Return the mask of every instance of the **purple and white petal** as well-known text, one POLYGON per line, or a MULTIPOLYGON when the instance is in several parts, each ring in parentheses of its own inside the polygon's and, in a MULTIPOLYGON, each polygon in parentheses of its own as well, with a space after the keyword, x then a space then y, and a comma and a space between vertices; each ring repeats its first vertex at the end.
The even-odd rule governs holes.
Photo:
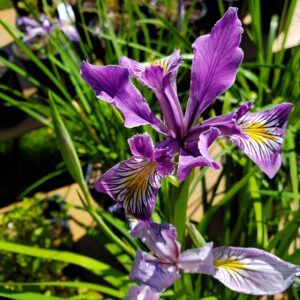
POLYGON ((125 299, 126 300, 158 300, 160 296, 161 293, 147 285, 144 285, 140 286, 131 286, 128 291, 128 293, 125 299))
POLYGON ((230 7, 221 20, 219 20, 213 28, 210 34, 204 35, 198 38, 193 44, 194 52, 194 59, 192 67, 191 80, 190 95, 185 116, 185 122, 187 129, 191 128, 193 124, 201 113, 221 94, 229 88, 234 82, 238 68, 243 58, 243 53, 239 46, 243 29, 237 15, 237 9, 230 7))
POLYGON ((95 184, 95 187, 98 192, 106 193, 116 201, 121 203, 126 213, 132 214, 135 217, 142 220, 150 220, 155 204, 159 188, 161 185, 162 177, 156 171, 156 163, 145 158, 135 157, 131 157, 131 158, 118 164, 109 170, 98 179, 95 184))
POLYGON ((300 275, 300 267, 284 261, 273 255, 259 249, 251 248, 225 247, 221 247, 213 249, 214 261, 216 272, 213 276, 232 290, 243 293, 257 295, 271 295, 282 292, 288 288, 293 282, 296 276, 300 275))
POLYGON ((176 263, 178 256, 180 252, 180 245, 177 241, 177 233, 176 228, 169 224, 160 224, 139 222, 131 231, 131 235, 136 238, 140 238, 143 243, 158 257, 163 260, 167 262, 176 263))
POLYGON ((237 120, 237 124, 241 129, 242 133, 246 136, 246 138, 236 135, 229 136, 229 140, 235 144, 255 163, 259 166, 261 170, 267 174, 272 179, 281 165, 281 157, 280 153, 282 149, 282 145, 286 129, 286 125, 289 112, 292 108, 292 104, 288 103, 282 103, 264 112, 256 113, 249 113, 241 114, 241 117, 237 120))
POLYGON ((37 27, 41 26, 39 22, 35 19, 29 17, 23 16, 25 17, 21 17, 17 19, 17 24, 18 26, 33 27, 37 27))
POLYGON ((188 273, 199 273, 204 274, 211 275, 215 274, 215 269, 213 263, 213 253, 212 251, 213 243, 207 243, 202 247, 194 249, 190 249, 183 252, 179 255, 178 262, 177 264, 179 268, 183 270, 183 272, 188 273))
POLYGON ((149 124, 156 130, 163 134, 168 134, 168 130, 162 122, 154 116, 144 98, 131 82, 129 78, 129 74, 128 69, 118 66, 96 66, 83 62, 81 65, 81 76, 92 88, 96 92, 97 97, 113 105, 121 111, 125 120, 125 126, 129 128, 149 124))
POLYGON ((164 290, 172 285, 180 276, 176 266, 172 265, 173 264, 162 263, 156 258, 142 251, 138 251, 131 270, 130 275, 130 280, 136 281, 136 282, 150 286, 160 292, 164 291, 164 290))

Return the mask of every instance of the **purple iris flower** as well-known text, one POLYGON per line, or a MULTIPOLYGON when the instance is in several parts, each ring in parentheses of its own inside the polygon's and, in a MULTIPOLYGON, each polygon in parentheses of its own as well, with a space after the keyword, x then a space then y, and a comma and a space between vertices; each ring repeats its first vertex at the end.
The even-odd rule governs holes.
POLYGON ((42 14, 39 17, 39 21, 33 18, 27 17, 22 17, 17 20, 17 24, 25 33, 24 39, 23 40, 25 44, 30 44, 37 40, 37 39, 43 37, 47 37, 54 30, 54 26, 53 25, 47 17, 46 15, 42 14))
POLYGON ((119 66, 94 66, 83 61, 81 68, 81 76, 94 90, 98 98, 110 103, 121 111, 124 117, 125 126, 129 128, 147 124, 164 136, 164 140, 158 143, 154 148, 148 137, 143 143, 145 147, 136 154, 132 150, 133 157, 127 161, 121 163, 114 167, 102 176, 96 183, 96 189, 111 196, 129 212, 140 219, 147 220, 153 210, 155 202, 154 198, 162 180, 154 181, 150 174, 159 174, 160 178, 170 174, 170 156, 179 153, 177 176, 180 181, 184 181, 193 168, 207 166, 218 169, 219 165, 209 154, 208 147, 218 138, 224 138, 234 143, 271 178, 275 175, 281 163, 281 149, 286 127, 287 117, 293 105, 287 103, 283 103, 262 113, 249 113, 252 101, 242 105, 235 111, 226 115, 217 116, 196 124, 198 118, 217 97, 230 88, 234 82, 238 68, 243 58, 243 52, 239 47, 242 31, 241 23, 237 16, 237 8, 229 8, 221 20, 217 22, 210 34, 199 37, 193 44, 194 54, 191 76, 190 93, 185 114, 183 113, 177 93, 176 83, 177 71, 182 61, 178 49, 169 56, 149 63, 140 63, 126 57, 122 57, 119 66), (141 84, 150 88, 155 94, 161 109, 164 122, 157 118, 151 111, 146 101, 130 80, 130 76, 139 80, 141 84), (164 148, 166 154, 160 165, 154 158, 149 159, 148 151, 154 152, 164 148), (165 162, 168 166, 165 173, 158 171, 165 162), (141 174, 146 175, 142 179, 141 174))
MULTIPOLYGON (((176 240, 177 233, 175 228, 170 224, 164 224, 160 225, 148 222, 140 222, 132 229, 131 233, 135 238, 140 238, 155 256, 153 256, 145 252, 138 251, 130 274, 130 279, 143 285, 140 287, 135 287, 135 290, 144 290, 154 297, 148 299, 154 299, 155 293, 160 293, 172 285, 180 276, 180 271, 187 273, 199 273, 209 275, 217 279, 229 288, 237 292, 256 295, 272 295, 286 290, 294 281, 295 277, 300 275, 300 267, 284 261, 273 255, 259 249, 251 248, 229 247, 221 247, 213 248, 213 243, 207 243, 202 247, 194 249, 190 249, 180 253, 180 245, 176 240), (145 286, 151 287, 152 290, 146 289, 145 286)), ((136 297, 132 293, 132 298, 127 299, 144 299, 136 297)), ((134 291, 130 290, 129 294, 134 291)))
MULTIPOLYGON (((47 37, 49 35, 54 31, 55 27, 51 22, 47 16, 43 14, 39 15, 39 21, 33 18, 27 17, 22 17, 17 20, 17 25, 25 32, 25 36, 23 40, 25 44, 30 44, 43 37, 47 37)), ((75 19, 69 19, 60 17, 60 20, 55 19, 57 26, 64 32, 66 36, 69 40, 74 42, 79 41, 79 35, 77 30, 73 23, 75 19)))

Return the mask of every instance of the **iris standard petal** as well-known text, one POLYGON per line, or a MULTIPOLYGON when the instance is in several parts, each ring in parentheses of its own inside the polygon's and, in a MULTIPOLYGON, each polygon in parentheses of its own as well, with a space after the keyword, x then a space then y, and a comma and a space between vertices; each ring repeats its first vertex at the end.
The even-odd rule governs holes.
POLYGON ((144 284, 150 286, 160 292, 164 291, 164 290, 172 285, 180 276, 178 271, 175 266, 168 264, 162 263, 156 258, 142 251, 138 251, 131 270, 130 275, 130 279, 139 283, 144 284))
POLYGON ((160 293, 156 290, 146 285, 142 285, 140 286, 131 286, 128 291, 128 293, 125 299, 126 300, 158 300, 160 296, 160 293))
POLYGON ((180 244, 176 241, 177 237, 177 232, 175 227, 170 224, 160 224, 139 222, 131 231, 131 235, 136 238, 140 238, 145 245, 158 257, 163 260, 175 263, 177 261, 180 250, 180 244))
POLYGON ((184 133, 183 114, 177 94, 176 82, 177 72, 179 66, 182 60, 177 49, 171 55, 159 60, 156 60, 150 63, 139 63, 126 57, 120 58, 120 65, 128 68, 131 76, 136 78, 144 85, 148 86, 155 94, 157 98, 166 124, 170 130, 173 137, 182 137, 184 133))
POLYGON ((98 98, 110 103, 121 111, 125 120, 125 126, 129 128, 149 124, 156 130, 163 134, 168 134, 168 130, 162 122, 154 116, 144 98, 131 82, 129 78, 129 74, 128 69, 118 66, 96 66, 83 62, 81 65, 81 76, 92 88, 95 92, 98 98))
POLYGON ((212 275, 215 273, 215 269, 213 265, 213 255, 212 251, 213 243, 207 243, 202 247, 194 249, 190 249, 183 252, 179 255, 178 262, 178 267, 184 271, 186 273, 199 273, 203 274, 212 275))
POLYGON ((237 15, 237 8, 229 8, 221 20, 219 20, 213 28, 210 34, 204 35, 198 38, 193 44, 194 52, 194 59, 192 67, 191 80, 190 95, 187 106, 185 117, 185 123, 187 128, 191 128, 197 118, 213 101, 217 97, 229 88, 234 82, 238 68, 243 58, 243 53, 239 46, 243 29, 237 15))
POLYGON ((300 267, 284 261, 273 255, 261 250, 253 248, 223 247, 213 249, 214 261, 216 272, 213 276, 232 290, 243 293, 257 295, 270 295, 282 292, 288 288, 293 283, 295 276, 300 274, 300 267))
POLYGON ((176 72, 178 68, 182 61, 182 59, 179 54, 179 50, 175 50, 172 54, 159 60, 155 60, 149 63, 141 63, 127 57, 121 57, 119 62, 120 66, 128 68, 130 76, 131 76, 139 80, 142 84, 147 86, 152 89, 158 88, 162 85, 163 78, 168 72, 172 72, 172 73, 176 72), (157 66, 160 68, 156 70, 162 70, 162 72, 159 72, 153 76, 149 75, 144 72, 152 66, 157 66))
POLYGON ((95 184, 95 187, 98 192, 106 193, 116 201, 121 203, 126 212, 142 220, 149 220, 151 217, 162 178, 156 171, 156 163, 145 158, 131 157, 131 158, 118 164, 109 170, 98 179, 95 184))
POLYGON ((230 141, 237 145, 243 152, 259 166, 261 170, 265 172, 270 178, 274 177, 281 164, 281 156, 280 154, 285 133, 288 115, 293 105, 289 103, 282 103, 264 112, 256 113, 247 113, 243 112, 237 121, 237 125, 241 128, 242 133, 246 136, 246 138, 236 135, 229 137, 230 141))

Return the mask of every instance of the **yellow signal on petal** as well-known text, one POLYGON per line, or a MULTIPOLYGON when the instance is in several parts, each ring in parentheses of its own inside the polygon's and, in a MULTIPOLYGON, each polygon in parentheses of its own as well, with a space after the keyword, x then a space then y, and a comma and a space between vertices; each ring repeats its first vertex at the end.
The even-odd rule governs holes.
POLYGON ((150 161, 145 160, 143 165, 136 169, 132 171, 128 176, 124 177, 123 181, 121 185, 124 193, 125 190, 124 196, 123 207, 127 210, 130 208, 131 211, 141 211, 144 203, 147 202, 147 198, 153 193, 152 188, 149 182, 151 177, 155 172, 156 166, 156 162, 150 161))
POLYGON ((257 142, 260 142, 262 138, 270 139, 271 140, 275 140, 275 136, 267 132, 268 127, 267 129, 263 124, 256 123, 252 123, 246 127, 242 128, 242 132, 246 134, 248 136, 253 139, 257 142))
POLYGON ((168 63, 166 59, 162 59, 160 60, 156 60, 150 63, 155 66, 161 66, 163 69, 165 73, 167 73, 169 68, 169 67, 168 63))
POLYGON ((214 267, 218 268, 231 269, 245 269, 245 266, 237 261, 233 259, 229 259, 225 260, 215 260, 213 263, 214 267))
POLYGON ((133 194, 134 194, 136 190, 141 190, 142 193, 144 193, 147 187, 147 183, 151 174, 153 173, 156 167, 156 163, 151 161, 148 162, 148 163, 129 176, 125 177, 124 182, 124 187, 128 190, 128 194, 127 198, 131 198, 133 194))

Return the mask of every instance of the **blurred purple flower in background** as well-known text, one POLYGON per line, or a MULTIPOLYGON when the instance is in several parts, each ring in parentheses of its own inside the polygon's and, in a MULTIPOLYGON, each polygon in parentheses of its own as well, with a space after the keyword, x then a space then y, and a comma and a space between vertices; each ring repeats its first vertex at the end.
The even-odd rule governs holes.
POLYGON ((53 25, 47 17, 46 15, 42 14, 39 17, 39 21, 33 18, 28 17, 24 17, 18 18, 17 23, 18 27, 22 29, 23 32, 24 30, 25 35, 23 39, 24 43, 29 45, 35 41, 39 38, 45 37, 49 35, 53 31, 54 27, 53 25))
MULTIPOLYGON (((281 150, 288 114, 293 106, 288 103, 282 103, 269 110, 259 113, 249 113, 252 101, 242 105, 235 111, 226 115, 218 116, 206 120, 199 124, 195 124, 198 118, 217 97, 230 88, 234 82, 238 68, 243 58, 243 52, 239 47, 242 31, 241 23, 237 16, 237 8, 229 8, 222 19, 217 22, 210 34, 199 37, 193 44, 194 54, 191 76, 190 93, 185 114, 183 113, 177 93, 176 83, 177 71, 182 61, 178 49, 169 56, 150 63, 140 63, 126 57, 120 58, 120 66, 94 66, 83 61, 81 68, 81 76, 94 90, 98 98, 110 103, 121 111, 124 117, 125 126, 129 128, 147 124, 164 136, 164 140, 158 143, 155 147, 145 145, 146 152, 154 152, 164 149, 167 159, 161 162, 170 164, 171 153, 174 157, 179 152, 177 176, 180 181, 184 181, 195 166, 207 166, 217 169, 221 166, 212 159, 208 151, 209 146, 218 138, 224 138, 234 143, 249 157, 271 178, 275 175, 281 163, 281 150), (141 84, 150 88, 155 94, 161 109, 164 122, 154 116, 144 98, 130 80, 130 76, 139 80, 141 84)), ((159 165, 155 159, 150 159, 142 150, 137 153, 132 153, 134 157, 115 166, 101 177, 96 184, 96 190, 108 194, 124 207, 126 211, 143 220, 149 220, 154 206, 158 188, 161 184, 161 178, 172 173, 168 171, 164 174, 156 171, 159 165), (154 174, 159 174, 160 180, 146 180, 139 181, 143 172, 149 179, 154 174)))
POLYGON ((221 247, 213 248, 213 243, 207 243, 202 247, 194 249, 190 249, 180 253, 180 244, 176 241, 177 235, 176 229, 170 224, 164 224, 160 225, 149 222, 139 222, 133 228, 131 232, 132 236, 140 239, 156 257, 142 251, 138 251, 131 270, 130 279, 143 285, 139 287, 131 287, 128 294, 128 299, 157 299, 158 295, 173 284, 180 276, 180 271, 187 273, 199 273, 209 275, 217 279, 229 288, 237 292, 256 295, 272 295, 286 290, 293 282, 296 276, 300 276, 300 267, 284 261, 273 255, 259 249, 251 248, 229 247, 221 247), (138 298, 137 296, 142 291, 150 298, 138 298), (148 290, 146 286, 153 288, 148 290), (132 294, 135 290, 136 294, 132 294))
MULTIPOLYGON (((24 43, 28 45, 51 34, 55 29, 54 25, 46 15, 42 14, 39 16, 39 20, 29 17, 24 17, 18 18, 17 23, 18 27, 21 28, 25 35, 23 39, 24 43)), ((79 34, 74 24, 75 22, 75 16, 71 6, 63 3, 60 3, 57 7, 59 19, 54 19, 59 29, 64 32, 66 36, 70 41, 75 42, 79 41, 79 34)))

